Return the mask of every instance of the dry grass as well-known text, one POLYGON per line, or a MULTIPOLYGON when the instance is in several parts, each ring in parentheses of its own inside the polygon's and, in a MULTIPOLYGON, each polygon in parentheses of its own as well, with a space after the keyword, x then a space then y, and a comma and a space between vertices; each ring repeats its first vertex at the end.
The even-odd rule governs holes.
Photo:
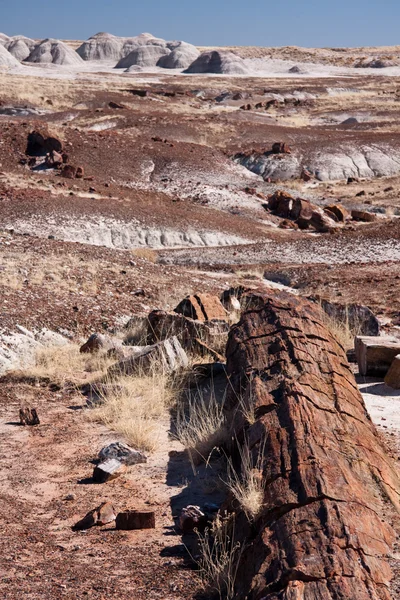
POLYGON ((152 263, 156 263, 158 259, 158 255, 156 251, 150 248, 144 247, 145 248, 141 248, 133 249, 132 252, 136 257, 141 258, 148 261, 152 263))
POLYGON ((175 436, 188 451, 192 464, 195 473, 195 465, 201 460, 207 461, 213 450, 222 446, 227 440, 228 432, 225 425, 224 406, 224 401, 220 402, 216 399, 215 394, 211 394, 210 399, 206 400, 202 394, 199 392, 191 396, 189 396, 186 401, 178 403, 176 419, 176 425, 175 436))
POLYGON ((238 502, 241 508, 245 513, 249 521, 256 519, 260 512, 263 504, 264 490, 262 471, 265 444, 261 444, 256 460, 254 460, 247 438, 242 445, 238 445, 240 460, 240 473, 236 471, 230 458, 228 460, 228 468, 226 484, 227 488, 238 502))
POLYGON ((330 316, 321 308, 322 319, 324 324, 339 343, 346 351, 354 348, 354 337, 361 334, 361 325, 356 325, 350 326, 349 318, 347 310, 345 318, 343 319, 334 318, 330 316))
POLYGON ((160 430, 159 423, 162 418, 167 416, 167 410, 173 399, 173 394, 168 376, 155 372, 153 374, 130 376, 122 376, 109 381, 109 392, 102 398, 103 402, 98 408, 92 409, 87 413, 90 419, 104 424, 111 429, 123 435, 127 443, 140 450, 150 452, 156 450, 159 444, 160 430))
POLYGON ((201 576, 203 580, 205 588, 211 595, 218 594, 220 600, 232 600, 235 594, 235 583, 241 555, 243 551, 243 547, 239 542, 235 541, 235 526, 234 517, 230 517, 225 519, 218 517, 214 522, 211 530, 206 530, 204 535, 198 533, 198 538, 199 558, 195 561, 199 567, 201 576))
POLYGON ((40 379, 45 377, 58 384, 64 384, 66 381, 78 384, 87 378, 87 373, 92 373, 96 371, 103 372, 112 362, 103 354, 89 355, 79 353, 79 345, 75 344, 67 344, 63 346, 53 346, 45 348, 40 348, 36 353, 34 366, 24 369, 24 376, 40 379))

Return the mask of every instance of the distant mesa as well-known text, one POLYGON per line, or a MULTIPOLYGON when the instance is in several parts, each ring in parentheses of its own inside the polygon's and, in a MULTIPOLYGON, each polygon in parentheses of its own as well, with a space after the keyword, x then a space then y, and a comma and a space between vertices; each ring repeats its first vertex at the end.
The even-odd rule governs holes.
POLYGON ((82 63, 82 58, 69 46, 59 40, 51 39, 44 40, 36 46, 34 48, 26 60, 28 62, 35 63, 52 64, 70 66, 82 63))
POLYGON ((198 74, 203 73, 226 74, 232 74, 243 75, 250 74, 250 70, 242 59, 238 56, 230 52, 215 51, 203 52, 185 71, 185 73, 198 74))
POLYGON ((144 45, 135 49, 129 54, 118 62, 115 68, 123 68, 127 69, 132 66, 151 67, 155 67, 157 64, 160 58, 171 53, 171 51, 166 47, 155 45, 144 45))
POLYGON ((172 47, 174 43, 168 44, 172 51, 171 53, 160 58, 156 66, 169 69, 186 69, 199 57, 200 53, 195 46, 192 45, 185 42, 178 42, 178 46, 172 47))
POLYGON ((20 65, 19 61, 7 50, 5 49, 3 45, 0 45, 0 67, 4 67, 8 68, 19 67, 20 65))
POLYGON ((31 39, 21 35, 12 37, 3 45, 10 53, 13 56, 19 61, 23 61, 26 60, 34 48, 37 44, 37 42, 31 39))

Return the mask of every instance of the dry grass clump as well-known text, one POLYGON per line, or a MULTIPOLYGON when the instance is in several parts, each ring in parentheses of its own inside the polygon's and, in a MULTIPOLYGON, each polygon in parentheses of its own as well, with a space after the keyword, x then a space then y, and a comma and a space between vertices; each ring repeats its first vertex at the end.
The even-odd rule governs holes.
POLYGON ((189 396, 186 401, 178 403, 175 428, 175 436, 188 451, 193 468, 195 473, 194 465, 199 463, 199 459, 206 461, 214 449, 220 447, 227 441, 228 433, 225 422, 224 407, 224 401, 220 402, 216 399, 215 394, 212 393, 208 400, 199 392, 191 396, 189 396))
POLYGON ((138 257, 153 263, 156 263, 158 258, 157 252, 150 248, 145 247, 141 248, 133 249, 132 252, 134 255, 138 257))
POLYGON ((151 452, 158 448, 160 434, 159 423, 160 419, 167 416, 167 408, 172 404, 173 394, 168 376, 155 372, 150 374, 141 374, 134 376, 127 376, 123 375, 109 381, 107 394, 101 398, 103 403, 96 408, 92 409, 88 413, 90 419, 102 423, 111 429, 123 435, 128 444, 139 450, 151 452))
POLYGON ((198 540, 199 558, 195 561, 199 567, 201 576, 205 587, 211 595, 217 594, 221 600, 230 600, 234 597, 235 591, 235 583, 241 555, 243 551, 243 547, 239 542, 235 541, 235 526, 234 517, 231 516, 225 519, 218 517, 214 522, 211 529, 205 531, 204 535, 198 533, 198 540))
POLYGON ((240 473, 235 469, 230 458, 228 460, 228 467, 226 485, 228 489, 238 502, 241 508, 245 513, 249 521, 256 519, 260 512, 263 504, 264 490, 262 471, 263 456, 265 444, 261 444, 256 460, 254 460, 247 438, 242 445, 238 444, 238 448, 240 459, 240 473))
POLYGON ((55 383, 62 384, 67 381, 79 383, 85 376, 88 372, 103 371, 113 362, 103 354, 98 354, 90 356, 80 353, 78 344, 68 344, 61 346, 53 346, 41 348, 36 352, 34 365, 24 370, 24 376, 40 379, 47 378, 55 383))
POLYGON ((354 337, 361 334, 361 324, 356 324, 350 325, 348 311, 346 310, 344 319, 335 318, 329 315, 321 308, 322 319, 324 324, 339 343, 346 351, 354 348, 354 337))

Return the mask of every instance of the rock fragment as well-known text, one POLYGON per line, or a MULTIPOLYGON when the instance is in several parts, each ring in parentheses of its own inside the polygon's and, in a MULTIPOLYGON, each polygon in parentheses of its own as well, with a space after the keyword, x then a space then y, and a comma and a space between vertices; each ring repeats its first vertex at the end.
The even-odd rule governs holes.
POLYGON ((37 411, 35 408, 24 407, 26 408, 21 408, 19 412, 20 421, 21 425, 28 426, 33 426, 41 424, 38 416, 37 411))
POLYGON ((400 353, 394 357, 394 358, 384 380, 386 385, 394 389, 400 389, 400 353))
POLYGON ((400 352, 400 339, 393 336, 356 336, 355 341, 355 353, 360 375, 379 376, 386 375, 394 359, 400 352))
POLYGON ((179 517, 178 525, 180 529, 184 534, 193 532, 194 530, 198 530, 200 532, 204 532, 209 522, 206 514, 201 510, 199 506, 191 505, 186 506, 188 507, 183 508, 179 517))
POLYGON ((115 442, 106 446, 101 449, 98 456, 101 461, 105 461, 111 459, 116 459, 120 462, 127 465, 132 465, 147 462, 147 457, 141 452, 137 450, 133 449, 127 445, 121 442, 115 442))
POLYGON ((116 520, 116 530, 127 530, 150 529, 155 529, 155 515, 154 511, 146 511, 128 510, 118 514, 116 520))
POLYGON ((118 460, 114 459, 108 459, 98 464, 94 469, 93 474, 93 481, 96 483, 105 483, 111 481, 115 479, 121 475, 126 471, 126 467, 123 463, 118 460))
POLYGON ((79 521, 73 526, 73 530, 77 531, 84 530, 88 529, 94 526, 102 526, 110 523, 115 521, 116 517, 115 510, 113 506, 110 502, 106 501, 99 505, 99 506, 88 513, 79 521))
POLYGON ((151 346, 146 347, 143 351, 139 353, 120 361, 108 369, 108 373, 111 377, 122 373, 126 375, 132 375, 136 373, 146 373, 151 372, 155 368, 165 373, 169 373, 188 366, 188 358, 176 335, 151 346))

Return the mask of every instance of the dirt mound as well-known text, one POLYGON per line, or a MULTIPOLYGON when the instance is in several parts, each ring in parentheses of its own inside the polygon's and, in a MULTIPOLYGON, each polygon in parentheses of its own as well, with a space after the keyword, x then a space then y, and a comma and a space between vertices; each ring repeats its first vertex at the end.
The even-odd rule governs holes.
POLYGON ((53 39, 45 39, 34 48, 26 60, 27 62, 38 63, 42 63, 62 65, 77 65, 82 62, 82 58, 69 46, 59 40, 53 39))
POLYGON ((16 58, 10 54, 10 52, 3 47, 0 43, 0 68, 3 67, 10 68, 19 66, 19 63, 16 58))
POLYGON ((252 540, 245 547, 239 561, 236 596, 250 600, 300 597, 312 600, 329 600, 347 598, 389 600, 390 569, 386 558, 394 539, 393 529, 382 518, 384 507, 383 498, 398 509, 398 475, 370 419, 347 362, 344 350, 324 325, 320 314, 307 301, 285 294, 270 296, 250 296, 251 308, 231 331, 227 348, 227 368, 232 387, 228 404, 232 410, 231 425, 238 440, 248 439, 249 453, 263 478, 263 497, 256 519, 251 523, 242 511, 237 516, 236 531, 240 539, 252 540), (247 423, 239 406, 239 398, 252 402, 255 420, 247 423))
POLYGON ((172 51, 171 53, 160 58, 157 64, 159 67, 171 69, 184 69, 189 67, 198 57, 200 53, 195 46, 192 45, 185 42, 178 42, 177 45, 171 44, 172 48, 168 45, 172 51))
POLYGON ((150 67, 155 67, 157 64, 160 58, 171 53, 171 52, 168 48, 156 45, 143 45, 135 49, 127 56, 121 59, 117 64, 115 68, 123 68, 127 69, 133 66, 150 67))
POLYGON ((215 50, 214 51, 204 52, 189 66, 185 72, 194 74, 197 73, 232 74, 245 75, 250 73, 250 71, 243 60, 237 55, 230 52, 223 52, 215 50))
POLYGON ((23 61, 28 58, 31 52, 38 43, 31 39, 24 36, 14 36, 7 41, 4 46, 10 53, 13 56, 19 61, 23 61))
POLYGON ((105 32, 101 32, 92 36, 77 48, 76 52, 84 61, 109 60, 117 60, 121 59, 124 39, 105 32))

